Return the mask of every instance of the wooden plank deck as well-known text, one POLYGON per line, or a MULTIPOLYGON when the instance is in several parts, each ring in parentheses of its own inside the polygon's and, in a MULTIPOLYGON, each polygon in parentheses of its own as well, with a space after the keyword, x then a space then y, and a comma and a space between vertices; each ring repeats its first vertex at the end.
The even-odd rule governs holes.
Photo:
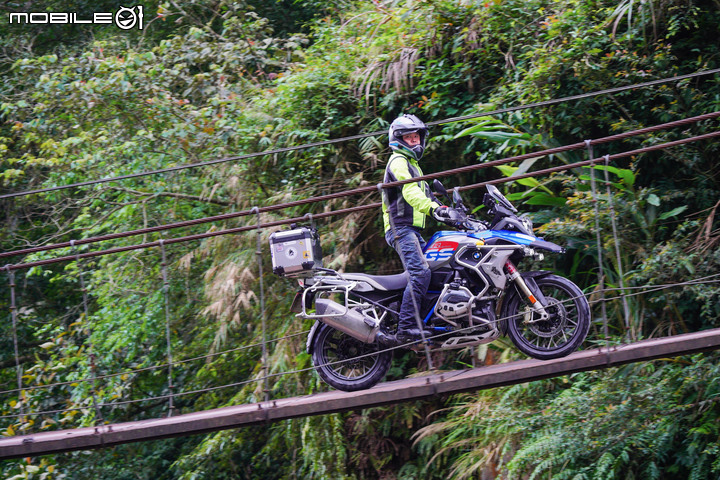
POLYGON ((203 433, 308 416, 319 415, 391 404, 449 394, 492 388, 521 383, 583 371, 594 370, 630 363, 720 349, 720 328, 693 333, 654 339, 614 347, 581 351, 564 358, 545 361, 531 359, 459 371, 446 372, 382 383, 370 389, 358 392, 333 391, 298 397, 221 408, 164 418, 67 430, 62 430, 0 439, 0 459, 33 456, 77 450, 88 450, 126 443, 203 433))

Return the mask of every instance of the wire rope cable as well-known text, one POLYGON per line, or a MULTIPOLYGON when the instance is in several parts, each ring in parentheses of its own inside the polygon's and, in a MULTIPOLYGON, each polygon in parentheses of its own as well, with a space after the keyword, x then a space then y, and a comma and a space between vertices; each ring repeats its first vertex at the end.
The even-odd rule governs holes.
MULTIPOLYGON (((242 386, 253 383, 264 382, 266 378, 273 378, 312 371, 316 366, 269 374, 255 378, 227 384, 182 392, 172 394, 176 397, 180 396, 206 393, 226 388, 242 386)), ((715 274, 691 280, 668 284, 645 286, 627 287, 623 290, 638 290, 647 289, 647 291, 634 292, 626 296, 636 296, 667 289, 690 285, 702 285, 720 283, 720 274, 715 274)), ((111 407, 153 401, 164 401, 169 399, 172 395, 162 395, 129 400, 99 404, 100 407, 111 407)), ((67 409, 51 410, 21 414, 0 415, 0 419, 17 418, 24 416, 35 416, 62 413, 87 409, 86 405, 67 409)), ((382 351, 391 351, 405 348, 421 341, 416 341, 359 356, 353 359, 359 359, 375 355, 382 351)), ((432 338, 438 338, 476 327, 472 326, 438 335, 432 338)), ((336 362, 330 362, 324 365, 330 366, 347 362, 347 358, 336 362)), ((518 314, 509 317, 497 319, 492 323, 497 323, 514 318, 518 314)), ((621 295, 604 299, 608 301, 621 299, 621 295)), ((602 300, 587 300, 592 305, 599 303, 602 300)), ((621 288, 607 288, 607 292, 617 291, 621 288)), ((562 301, 563 303, 572 301, 577 297, 572 297, 562 301)), ((586 297, 599 292, 595 291, 584 295, 586 297)), ((621 347, 628 344, 619 344, 614 347, 621 347)), ((29 390, 31 387, 24 390, 29 390)))
MULTIPOLYGON (((112 378, 119 376, 136 374, 156 370, 168 368, 170 364, 164 363, 151 366, 128 370, 89 378, 77 379, 69 381, 48 384, 23 387, 22 390, 27 391, 71 385, 77 383, 84 383, 112 378)), ((230 353, 260 347, 262 346, 263 342, 260 342, 209 354, 193 357, 181 360, 174 360, 172 365, 177 366, 182 364, 205 360, 230 353)), ((266 343, 272 343, 300 336, 306 336, 311 330, 304 331, 268 340, 266 343)), ((5 395, 14 393, 18 393, 21 389, 11 389, 9 390, 0 391, 0 395, 5 395)))
MULTIPOLYGON (((421 180, 430 180, 456 174, 461 174, 540 156, 545 156, 617 140, 655 131, 710 119, 720 116, 720 111, 701 115, 654 126, 601 138, 529 153, 478 164, 474 164, 425 175, 417 178, 421 180)), ((74 240, 74 245, 80 245, 173 229, 186 227, 250 215, 256 213, 254 209, 151 227, 125 232, 120 232, 91 238, 74 240)), ((368 186, 306 199, 258 208, 258 212, 262 213, 317 203, 326 202, 330 200, 363 193, 370 193, 376 191, 376 186, 368 186)), ((6 252, 0 252, 0 258, 65 248, 72 245, 70 241, 6 252)), ((681 143, 668 142, 631 151, 634 155, 677 145, 681 143)), ((415 181, 414 179, 382 184, 384 189, 403 185, 415 181)), ((679 140, 675 142, 685 143, 706 138, 701 135, 691 139, 679 140)), ((520 176, 510 177, 516 179, 526 178, 539 172, 533 172, 520 176)), ((614 159, 622 157, 621 153, 609 156, 614 159)), ((294 223, 303 219, 292 219, 289 223, 294 223)), ((462 191, 472 186, 460 187, 462 191)), ((168 239, 166 243, 173 243, 173 239, 168 239)), ((316 214, 318 218, 324 214, 316 214)), ((711 133, 706 135, 715 136, 711 133)))
MULTIPOLYGON (((273 155, 351 141, 385 134, 385 130, 321 141, 300 145, 217 159, 209 161, 183 165, 150 171, 142 172, 77 183, 0 195, 0 199, 24 196, 92 185, 178 171, 193 168, 209 166, 267 155, 273 155)), ((612 88, 523 105, 493 110, 470 115, 454 117, 426 123, 427 125, 432 126, 468 120, 485 116, 490 116, 522 110, 547 106, 608 94, 648 87, 719 73, 720 69, 711 69, 684 75, 680 75, 632 85, 612 88)))
MULTIPOLYGON (((588 166, 606 159, 606 157, 599 158, 573 164, 556 167, 526 174, 525 175, 460 187, 461 190, 481 187, 487 185, 508 182, 528 177, 537 176, 550 172, 566 170, 580 166, 588 166)), ((101 254, 109 254, 136 248, 161 246, 159 241, 140 246, 124 247, 104 252, 94 252, 83 254, 77 254, 64 258, 52 259, 50 263, 71 259, 77 260, 90 256, 97 256, 101 254)), ((251 345, 216 353, 173 362, 175 365, 179 364, 220 355, 234 351, 255 347, 292 337, 305 334, 307 332, 303 332, 251 345)), ((315 218, 344 214, 364 209, 377 208, 380 204, 371 204, 363 206, 315 215, 315 218)), ((168 364, 102 376, 96 376, 95 380, 103 379, 126 374, 133 374, 155 369, 168 367, 168 364)), ((210 236, 233 233, 258 229, 258 225, 225 230, 206 235, 210 236)), ((25 386, 22 390, 32 390, 38 388, 49 388, 53 386, 65 385, 78 382, 78 380, 42 386, 25 386)), ((19 268, 48 263, 48 261, 41 261, 34 264, 6 265, 5 269, 9 272, 19 268)), ((301 220, 305 217, 259 225, 264 228, 301 220)), ((198 237, 204 237, 203 235, 164 240, 163 244, 175 243, 198 237)), ((617 154, 609 157, 625 156, 637 154, 638 150, 617 154)), ((15 389, 0 392, 0 394, 14 393, 19 390, 15 389)), ((639 150, 657 149, 668 144, 646 148, 639 150)), ((688 139, 669 143, 674 144, 687 143, 688 139)), ((720 134, 719 132, 702 136, 703 138, 720 134)), ((92 381, 92 379, 79 380, 82 381, 92 381)))
MULTIPOLYGON (((696 141, 709 139, 718 136, 720 131, 648 147, 571 164, 554 167, 513 177, 500 179, 473 185, 467 185, 459 188, 465 190, 492 184, 511 182, 519 179, 543 175, 550 173, 586 166, 591 166, 602 161, 607 162, 611 159, 623 158, 651 151, 659 150, 696 141)), ((175 243, 243 231, 256 230, 300 220, 301 218, 275 222, 219 231, 208 234, 201 234, 138 245, 113 249, 105 251, 86 253, 46 260, 40 262, 54 263, 71 259, 78 261, 83 258, 109 254, 132 249, 147 248, 175 243)), ((605 298, 606 302, 627 296, 641 295, 668 288, 680 286, 718 283, 720 274, 716 274, 700 278, 672 284, 650 286, 611 288, 601 289, 605 292, 622 292, 617 297, 605 298), (632 289, 647 289, 625 295, 625 290, 632 289)), ((196 394, 253 383, 275 377, 314 370, 316 366, 308 368, 270 374, 265 371, 261 377, 225 385, 183 392, 172 393, 176 396, 196 394)), ((159 365, 131 371, 133 373, 175 365, 186 362, 259 346, 264 346, 275 340, 271 340, 226 351, 179 361, 171 361, 165 365, 159 365)), ((99 404, 100 407, 111 406, 116 406, 153 400, 170 399, 170 395, 152 397, 99 404)), ((336 211, 316 214, 315 218, 344 214, 362 209, 377 208, 380 204, 371 204, 336 211)), ((23 392, 40 388, 77 383, 78 379, 71 382, 65 382, 42 386, 23 386, 19 389, 0 392, 0 394, 23 392)), ((86 409, 88 407, 79 407, 70 409, 2 416, 0 418, 15 418, 23 416, 55 413, 86 409)), ((40 264, 31 262, 27 264, 10 265, 4 266, 9 275, 14 270, 40 264)), ((97 376, 86 381, 97 380, 125 374, 126 372, 103 376, 97 376)), ((447 171, 421 177, 425 179, 438 178, 447 171)), ((280 340, 305 334, 306 332, 300 332, 275 339, 280 340)), ((461 167, 452 172, 456 172, 468 167, 461 167)), ((580 146, 588 146, 587 142, 582 142, 580 146)), ((601 302, 593 300, 591 304, 601 302)), ((376 351, 367 355, 376 355, 376 351)), ((515 160, 520 157, 510 157, 515 160)), ((406 181, 397 184, 410 183, 406 181)), ((72 242, 72 247, 78 243, 72 242)), ((369 188, 373 189, 378 188, 374 186, 369 188)), ((401 346, 392 348, 404 348, 401 346)))

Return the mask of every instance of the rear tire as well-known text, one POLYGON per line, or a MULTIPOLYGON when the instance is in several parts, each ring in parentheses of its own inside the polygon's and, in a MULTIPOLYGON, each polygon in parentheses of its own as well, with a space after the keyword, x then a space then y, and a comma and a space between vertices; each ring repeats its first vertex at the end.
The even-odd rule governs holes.
POLYGON ((536 279, 537 286, 546 298, 548 304, 545 309, 550 316, 549 320, 532 322, 536 315, 530 306, 518 295, 512 295, 504 312, 507 317, 508 335, 519 350, 532 357, 543 360, 564 357, 575 351, 586 338, 590 324, 590 311, 588 303, 581 290, 571 280, 555 275, 548 275, 536 279))
POLYGON ((377 343, 367 344, 323 323, 314 337, 312 348, 312 359, 317 372, 322 379, 331 386, 341 391, 357 391, 372 387, 383 379, 391 366, 392 356, 392 351, 380 351, 377 343))

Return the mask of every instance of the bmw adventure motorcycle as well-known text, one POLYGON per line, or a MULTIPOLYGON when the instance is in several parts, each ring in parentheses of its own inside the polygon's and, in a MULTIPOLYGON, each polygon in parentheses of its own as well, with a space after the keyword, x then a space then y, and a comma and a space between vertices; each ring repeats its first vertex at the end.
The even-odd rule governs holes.
MULTIPOLYGON (((566 356, 576 350, 586 338, 590 323, 589 305, 581 290, 570 280, 547 271, 520 272, 516 267, 523 258, 543 259, 543 252, 564 253, 564 248, 535 236, 530 219, 518 215, 513 205, 493 186, 489 185, 483 201, 493 218, 489 225, 470 216, 457 189, 452 192, 453 216, 449 221, 457 230, 436 232, 427 243, 423 252, 433 274, 428 294, 420 303, 419 312, 431 349, 458 349, 488 343, 507 334, 519 350, 533 358, 550 359, 566 356)), ((318 266, 317 261, 306 263, 292 310, 302 317, 316 320, 307 340, 307 349, 321 378, 337 390, 354 391, 370 388, 383 379, 390 367, 394 349, 381 347, 376 340, 379 331, 392 335, 397 327, 399 306, 408 280, 407 273, 381 276, 358 273, 341 273, 318 266)), ((450 198, 442 184, 436 180, 433 185, 436 191, 450 198)), ((423 351, 424 347, 419 341, 402 347, 423 351)), ((282 251, 289 253, 289 246, 282 251)))

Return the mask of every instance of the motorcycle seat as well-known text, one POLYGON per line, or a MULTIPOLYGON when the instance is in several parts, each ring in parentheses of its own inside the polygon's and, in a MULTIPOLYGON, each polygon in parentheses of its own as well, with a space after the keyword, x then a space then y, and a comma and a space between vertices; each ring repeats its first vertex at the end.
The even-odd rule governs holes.
POLYGON ((343 277, 348 280, 366 282, 371 285, 374 289, 386 291, 403 289, 407 286, 409 277, 407 271, 400 274, 388 275, 371 275, 360 273, 344 273, 343 277))

